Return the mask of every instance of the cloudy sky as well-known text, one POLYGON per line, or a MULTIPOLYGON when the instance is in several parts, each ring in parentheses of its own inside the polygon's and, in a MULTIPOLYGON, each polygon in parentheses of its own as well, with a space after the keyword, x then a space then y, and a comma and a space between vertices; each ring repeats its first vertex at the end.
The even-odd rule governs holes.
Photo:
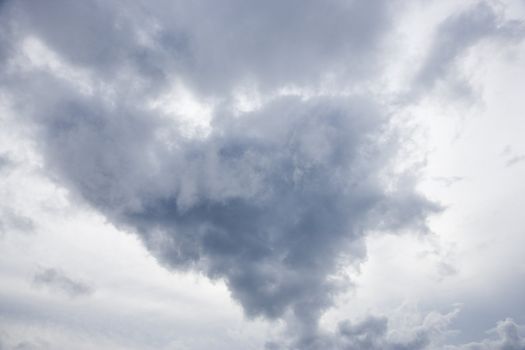
POLYGON ((323 0, 189 0, 4 0, 0 2, 0 349, 158 350, 417 350, 525 350, 525 99, 525 0, 323 0))

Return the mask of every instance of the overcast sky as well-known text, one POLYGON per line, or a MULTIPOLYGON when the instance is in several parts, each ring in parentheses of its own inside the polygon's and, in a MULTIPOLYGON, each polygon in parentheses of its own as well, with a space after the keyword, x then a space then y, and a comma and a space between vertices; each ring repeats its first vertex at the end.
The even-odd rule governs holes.
POLYGON ((325 0, 201 0, 193 1, 171 0, 0 0, 0 350, 102 350, 107 349, 216 350, 525 350, 525 100, 525 0, 325 0))

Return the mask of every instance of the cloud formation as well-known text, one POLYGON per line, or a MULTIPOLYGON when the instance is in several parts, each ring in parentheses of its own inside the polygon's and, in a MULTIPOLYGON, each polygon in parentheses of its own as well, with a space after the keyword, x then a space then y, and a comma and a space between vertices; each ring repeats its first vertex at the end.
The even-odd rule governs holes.
POLYGON ((0 172, 7 170, 12 163, 12 162, 8 156, 4 154, 0 154, 0 172))
MULTIPOLYGON (((117 100, 108 101, 100 90, 90 97, 75 91, 53 71, 44 71, 13 83, 10 89, 33 99, 31 105, 23 108, 38 128, 38 141, 48 165, 70 188, 116 223, 135 231, 160 261, 175 268, 195 268, 214 278, 225 278, 234 298, 240 302, 248 315, 275 318, 290 312, 314 328, 321 311, 329 304, 336 287, 331 278, 343 258, 354 263, 365 256, 362 238, 369 230, 396 230, 413 226, 423 228, 426 215, 439 207, 422 197, 403 176, 387 179, 399 145, 382 105, 369 98, 320 96, 306 101, 299 97, 278 97, 257 110, 237 117, 228 105, 216 110, 210 135, 204 139, 188 139, 176 130, 176 125, 147 109, 136 100, 128 100, 122 90, 117 91, 117 100)), ((380 23, 389 6, 379 0, 364 4, 333 1, 322 5, 326 16, 317 16, 319 3, 294 4, 267 3, 256 12, 234 1, 218 9, 206 27, 181 22, 182 29, 173 29, 157 10, 167 8, 164 2, 150 8, 161 22, 151 50, 137 44, 137 25, 145 19, 119 16, 110 11, 123 11, 112 4, 93 2, 72 3, 56 1, 53 6, 11 2, 10 10, 21 29, 19 35, 35 35, 62 59, 87 68, 107 84, 124 88, 109 72, 125 61, 133 66, 134 77, 143 82, 144 72, 151 72, 153 63, 167 69, 162 58, 169 52, 175 63, 168 67, 202 91, 231 90, 232 80, 241 81, 247 74, 263 86, 281 86, 303 79, 314 84, 340 64, 352 68, 347 62, 365 54, 368 61, 384 26, 356 19, 371 16, 380 23), (310 24, 302 18, 312 18, 316 35, 303 37, 310 24), (177 56, 191 55, 191 61, 176 62, 177 56), (283 44, 273 41, 263 44, 273 37, 282 37, 283 44), (139 50, 149 58, 137 57, 139 50)), ((180 17, 178 10, 200 15, 217 5, 209 4, 171 8, 170 16, 180 17)))
MULTIPOLYGON (((361 92, 366 84, 382 73, 380 57, 394 17, 392 1, 238 1, 139 1, 129 5, 118 1, 76 1, 55 0, 47 2, 7 1, 1 4, 0 61, 2 68, 0 86, 24 124, 28 125, 48 173, 75 196, 103 214, 110 222, 137 235, 156 258, 170 269, 200 271, 211 279, 222 279, 248 316, 286 320, 295 333, 289 347, 300 349, 424 349, 431 343, 429 333, 436 328, 424 326, 406 339, 391 338, 385 318, 370 318, 360 324, 341 323, 334 336, 325 336, 318 327, 320 318, 342 286, 339 267, 362 262, 366 256, 365 237, 371 232, 425 231, 428 216, 442 209, 417 191, 417 169, 399 170, 400 156, 409 133, 393 121, 391 108, 378 94, 361 92), (164 108, 153 108, 151 103, 168 94, 173 84, 180 84, 212 111, 209 134, 195 138, 184 134, 181 121, 164 108), (240 88, 253 85, 262 103, 246 111, 239 111, 233 103, 240 88), (323 91, 327 83, 336 90, 323 91)), ((517 23, 503 22, 485 1, 443 22, 415 78, 416 88, 423 92, 431 89, 460 54, 486 36, 514 36, 522 28, 517 23)), ((34 276, 34 283, 56 288, 71 296, 90 294, 92 288, 54 269, 45 269, 34 276)))
POLYGON ((423 229, 427 214, 440 208, 414 191, 413 184, 403 176, 387 179, 392 173, 389 165, 396 156, 397 139, 387 132, 388 122, 377 105, 367 99, 355 98, 318 98, 305 102, 294 96, 276 100, 260 110, 235 118, 225 110, 215 118, 212 135, 204 139, 184 139, 181 135, 168 144, 156 137, 163 122, 156 124, 153 116, 101 107, 88 100, 62 101, 45 114, 39 112, 40 139, 49 165, 80 195, 114 222, 136 232, 160 261, 174 268, 192 268, 205 272, 209 277, 225 279, 235 299, 239 301, 248 315, 275 318, 290 312, 314 329, 320 313, 328 306, 337 286, 331 277, 340 262, 359 262, 365 255, 362 239, 368 230, 423 229))
POLYGON ((142 86, 141 92, 156 91, 173 77, 183 80, 196 91, 209 95, 229 95, 240 84, 249 82, 267 91, 289 85, 320 86, 322 81, 334 79, 355 80, 360 76, 368 78, 374 71, 378 50, 392 19, 392 2, 381 0, 363 2, 332 0, 321 3, 314 1, 267 1, 263 4, 253 1, 228 0, 220 5, 213 1, 200 1, 192 4, 182 1, 135 2, 124 7, 119 1, 92 1, 77 3, 60 0, 54 0, 45 4, 9 1, 4 6, 3 11, 16 25, 13 35, 23 38, 33 36, 42 41, 69 63, 87 68, 109 80, 127 81, 142 86))
POLYGON ((513 20, 507 20, 490 5, 482 1, 468 7, 462 12, 448 16, 438 27, 425 58, 415 76, 413 84, 416 94, 422 94, 426 90, 430 90, 440 81, 450 79, 457 84, 462 79, 457 77, 450 78, 449 73, 458 59, 467 52, 473 46, 484 40, 521 40, 525 32, 525 27, 523 21, 513 20))
POLYGON ((490 338, 485 339, 480 342, 474 342, 458 346, 450 346, 446 349, 455 350, 482 350, 486 349, 495 350, 521 350, 525 349, 525 336, 523 336, 523 328, 518 325, 511 319, 508 318, 499 322, 493 332, 496 333, 496 339, 490 338))
POLYGON ((75 280, 66 275, 64 272, 58 269, 50 268, 38 270, 33 277, 32 281, 35 286, 40 287, 44 286, 63 293, 71 297, 85 296, 93 293, 93 288, 87 284, 83 282, 75 280))

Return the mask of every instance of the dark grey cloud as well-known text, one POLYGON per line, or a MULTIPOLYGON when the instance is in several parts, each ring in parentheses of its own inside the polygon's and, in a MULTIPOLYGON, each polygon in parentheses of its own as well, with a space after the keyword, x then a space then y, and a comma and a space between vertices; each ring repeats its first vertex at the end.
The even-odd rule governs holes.
POLYGON ((388 191, 382 179, 395 155, 397 139, 386 133, 388 121, 382 114, 381 107, 364 98, 319 98, 305 102, 293 96, 276 100, 258 111, 234 118, 225 110, 215 117, 212 134, 204 140, 186 139, 177 134, 173 135, 175 144, 166 144, 155 137, 165 125, 140 111, 104 107, 89 100, 62 101, 45 113, 39 108, 40 140, 50 167, 69 184, 70 188, 117 223, 137 232, 152 252, 163 262, 175 268, 197 268, 213 278, 224 278, 236 299, 240 301, 248 315, 262 315, 273 318, 290 311, 302 318, 316 320, 319 312, 328 305, 335 287, 328 277, 341 259, 360 260, 365 254, 360 241, 367 231, 373 229, 397 230, 411 226, 422 228, 427 214, 438 210, 437 206, 415 192, 412 187, 399 184, 388 191))
POLYGON ((321 3, 316 1, 251 1, 229 0, 225 2, 201 1, 189 3, 182 1, 140 1, 124 5, 117 1, 90 1, 74 2, 62 0, 44 2, 14 1, 7 2, 3 10, 12 25, 6 28, 15 27, 18 38, 34 36, 43 41, 67 61, 115 79, 124 79, 133 73, 132 83, 142 87, 141 93, 157 89, 169 77, 176 76, 200 91, 215 95, 229 94, 232 87, 248 80, 262 88, 272 88, 293 84, 314 86, 329 75, 348 81, 355 81, 359 75, 366 77, 375 72, 378 50, 391 22, 393 2, 381 0, 363 2, 357 1, 329 0, 321 3))
POLYGON ((461 12, 448 16, 439 26, 426 56, 414 79, 412 91, 417 95, 434 87, 437 82, 447 79, 465 92, 469 91, 468 83, 464 82, 458 77, 449 78, 450 69, 456 61, 460 57, 476 44, 483 40, 489 39, 494 40, 512 40, 521 39, 525 33, 525 24, 517 20, 507 20, 501 15, 486 1, 481 1, 461 12))
POLYGON ((426 216, 440 208, 416 192, 410 174, 395 175, 391 171, 401 142, 380 105, 369 98, 357 97, 320 97, 305 101, 297 97, 278 98, 256 111, 235 117, 228 107, 219 110, 213 122, 211 135, 204 139, 187 139, 161 117, 125 101, 116 106, 96 97, 88 97, 72 92, 48 75, 34 77, 24 88, 36 101, 25 109, 38 131, 36 136, 50 170, 74 193, 102 212, 114 223, 137 233, 151 252, 165 265, 178 269, 194 269, 225 280, 234 298, 241 303, 247 315, 275 318, 288 316, 297 319, 299 338, 316 331, 318 319, 340 287, 331 277, 341 263, 359 263, 366 254, 362 238, 371 230, 424 229, 426 216), (168 142, 158 136, 160 132, 173 129, 168 142))
MULTIPOLYGON (((333 278, 342 264, 360 264, 366 255, 364 239, 369 231, 425 230, 426 216, 441 209, 416 191, 417 174, 394 172, 406 131, 391 124, 387 107, 374 96, 320 96, 305 100, 299 97, 275 97, 256 110, 239 115, 225 102, 240 84, 250 80, 264 91, 276 92, 282 87, 295 84, 316 88, 328 77, 335 77, 339 83, 351 88, 380 72, 376 63, 392 19, 391 1, 264 1, 137 2, 123 5, 120 1, 52 1, 46 2, 12 1, 3 5, 2 14, 10 19, 4 25, 10 50, 19 50, 24 39, 35 36, 64 61, 93 75, 93 94, 81 93, 73 84, 47 69, 4 72, 3 86, 24 122, 32 127, 35 142, 46 163, 48 173, 115 224, 136 234, 165 267, 197 270, 214 279, 223 279, 248 316, 289 319, 296 349, 342 348, 419 349, 429 344, 424 331, 404 340, 390 340, 385 319, 373 318, 359 324, 342 323, 335 337, 323 337, 318 327, 319 318, 343 285, 333 278), (165 91, 166 83, 173 77, 183 80, 192 92, 221 100, 214 112, 210 135, 205 138, 187 138, 180 130, 180 124, 147 107, 148 98, 165 91)), ((464 46, 468 47, 488 31, 499 31, 493 11, 481 5, 471 12, 446 21, 417 79, 429 87, 464 46)), ((48 269, 35 274, 34 283, 61 290, 71 296, 89 294, 92 288, 67 276, 58 270, 48 269)))
POLYGON ((85 296, 94 293, 93 287, 83 282, 73 279, 65 274, 64 272, 59 269, 51 268, 45 268, 47 269, 42 269, 35 273, 32 280, 33 284, 38 287, 44 286, 51 289, 64 293, 70 297, 74 297, 85 296))
MULTIPOLYGON (((254 79, 255 83, 263 87, 297 83, 311 85, 327 74, 351 74, 348 78, 355 79, 360 72, 365 71, 370 74, 370 64, 374 59, 374 51, 380 43, 391 22, 391 2, 379 0, 365 2, 332 0, 321 3, 314 1, 268 1, 263 3, 230 0, 221 4, 211 1, 196 2, 182 10, 179 23, 186 33, 186 43, 190 56, 185 70, 191 75, 190 80, 201 86, 223 89, 226 83, 235 84, 241 79, 254 79)), ((166 18, 166 13, 157 12, 159 17, 166 18)))

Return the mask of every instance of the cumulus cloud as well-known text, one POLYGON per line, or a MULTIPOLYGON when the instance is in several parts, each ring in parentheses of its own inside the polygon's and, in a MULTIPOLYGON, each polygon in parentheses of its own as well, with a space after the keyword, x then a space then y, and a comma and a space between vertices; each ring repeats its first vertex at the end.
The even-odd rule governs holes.
MULTIPOLYGON (((47 173, 118 226, 136 234, 163 265, 175 269, 191 269, 225 281, 233 297, 249 317, 284 318, 295 331, 291 345, 301 349, 341 348, 396 349, 422 349, 430 343, 428 333, 441 328, 425 324, 406 340, 393 337, 384 318, 371 318, 359 324, 342 323, 334 336, 325 337, 318 326, 319 319, 343 284, 337 277, 340 265, 361 263, 367 254, 364 239, 370 231, 426 230, 426 217, 442 209, 417 191, 417 172, 396 169, 407 131, 392 122, 390 107, 374 94, 350 93, 380 73, 382 44, 390 29, 393 14, 391 1, 225 1, 140 1, 130 4, 117 1, 75 1, 55 0, 46 2, 8 1, 2 5, 3 29, 0 39, 0 60, 4 65, 1 86, 24 124, 29 125, 37 148, 44 160, 47 173), (189 137, 181 130, 181 123, 166 111, 151 108, 151 101, 168 93, 172 82, 179 82, 212 109, 210 132, 204 137, 189 137), (250 81, 264 98, 260 107, 239 113, 230 103, 238 88, 250 81), (342 93, 320 92, 311 96, 283 94, 283 89, 295 86, 317 89, 328 80, 344 88, 342 93)), ((443 23, 416 80, 424 88, 430 88, 463 50, 486 36, 514 32, 514 25, 501 24, 491 8, 484 3, 443 23)), ((91 294, 92 288, 53 268, 37 272, 33 283, 61 290, 71 296, 91 294)))
POLYGON ((83 282, 73 279, 65 274, 64 272, 58 269, 50 268, 38 270, 33 277, 32 281, 35 286, 40 287, 44 286, 57 291, 64 293, 70 297, 86 296, 93 293, 93 288, 89 285, 83 282))
POLYGON ((248 315, 278 318, 288 311, 312 323, 329 303, 335 286, 330 277, 340 260, 359 261, 365 254, 361 240, 368 230, 396 230, 410 227, 423 228, 426 215, 440 208, 418 194, 400 178, 385 180, 391 174, 389 165, 396 155, 397 140, 387 133, 388 124, 379 106, 366 99, 318 98, 305 102, 293 96, 276 100, 258 111, 234 118, 226 110, 216 117, 211 135, 204 139, 185 139, 175 133, 173 141, 167 144, 156 136, 164 124, 148 114, 97 105, 91 100, 61 101, 48 111, 39 110, 40 141, 50 166, 72 189, 115 222, 137 232, 151 251, 164 263, 175 268, 193 268, 206 272, 211 278, 225 278, 233 297, 240 301, 248 315))

